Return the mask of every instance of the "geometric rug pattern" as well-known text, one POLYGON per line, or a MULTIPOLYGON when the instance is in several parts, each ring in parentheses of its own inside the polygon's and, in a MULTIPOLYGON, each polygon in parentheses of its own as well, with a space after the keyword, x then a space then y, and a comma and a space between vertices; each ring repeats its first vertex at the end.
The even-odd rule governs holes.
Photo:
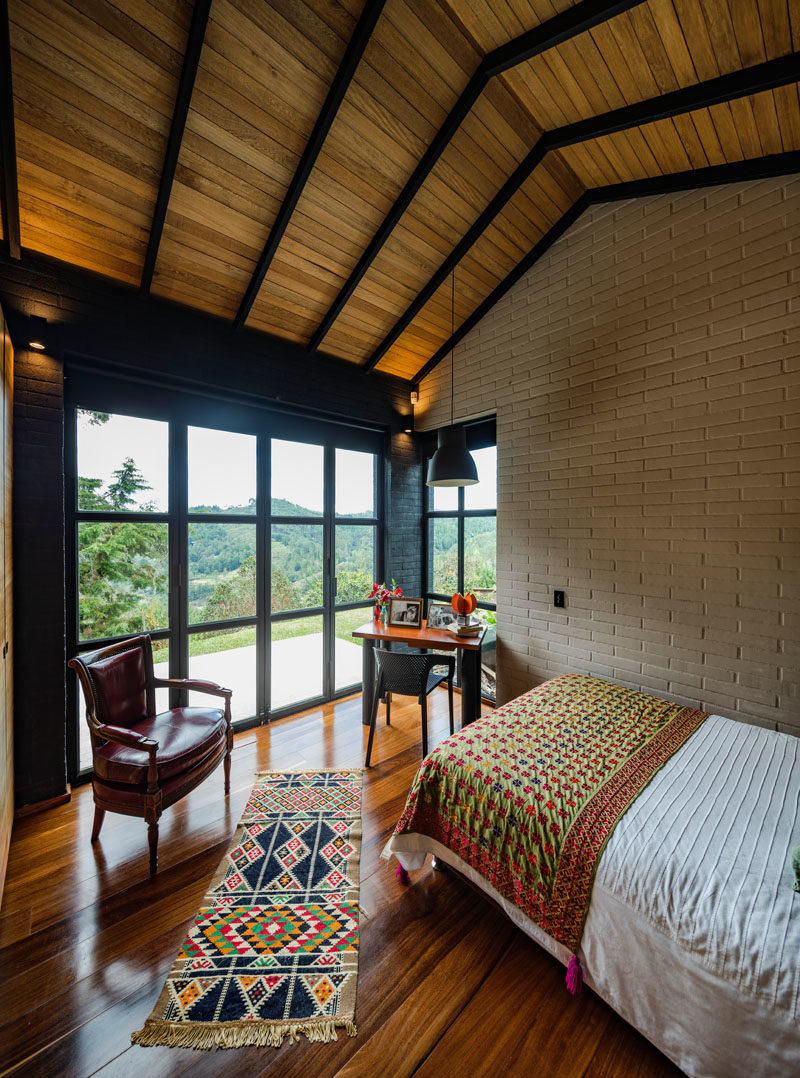
POLYGON ((206 1048, 281 1044, 285 1035, 295 1040, 300 1032, 317 1041, 336 1040, 336 1026, 344 1026, 349 1035, 356 1035, 354 1020, 358 949, 359 858, 361 835, 361 769, 269 773, 258 776, 232 843, 214 877, 155 1006, 143 1029, 132 1034, 132 1043, 206 1048))

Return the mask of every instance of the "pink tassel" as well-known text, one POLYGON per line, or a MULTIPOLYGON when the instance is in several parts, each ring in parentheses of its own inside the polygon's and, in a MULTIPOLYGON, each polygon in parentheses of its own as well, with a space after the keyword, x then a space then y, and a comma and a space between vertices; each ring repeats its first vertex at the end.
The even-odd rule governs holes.
POLYGON ((407 872, 399 861, 395 874, 396 879, 403 885, 408 885, 410 882, 410 878, 407 872))
POLYGON ((576 955, 571 958, 568 966, 565 979, 567 990, 573 995, 577 994, 581 991, 583 983, 583 973, 580 960, 576 955))

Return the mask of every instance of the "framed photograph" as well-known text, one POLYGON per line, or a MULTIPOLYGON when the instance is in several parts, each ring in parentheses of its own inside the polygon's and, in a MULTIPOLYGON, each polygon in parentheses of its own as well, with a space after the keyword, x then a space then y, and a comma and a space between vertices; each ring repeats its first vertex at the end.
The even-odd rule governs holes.
POLYGON ((427 628, 433 628, 451 630, 456 630, 458 626, 458 620, 457 615, 451 606, 448 604, 430 601, 428 606, 427 623, 427 628))
POLYGON ((403 596, 389 599, 388 624, 393 625, 415 628, 421 628, 423 600, 419 598, 410 598, 403 596))

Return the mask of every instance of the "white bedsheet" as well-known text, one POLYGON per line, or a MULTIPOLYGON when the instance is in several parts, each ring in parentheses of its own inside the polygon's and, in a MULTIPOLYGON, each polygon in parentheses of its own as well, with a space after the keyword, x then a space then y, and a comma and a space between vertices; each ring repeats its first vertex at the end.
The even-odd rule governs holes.
MULTIPOLYGON (((800 843, 800 739, 712 715, 656 775, 616 826, 598 866, 581 948, 587 983, 693 1078, 725 1078, 800 1074, 800 893, 794 892, 789 850, 800 843)), ((518 926, 566 964, 570 954, 498 894, 467 865, 435 841, 413 834, 394 837, 386 847, 409 871, 421 866, 428 851, 452 865, 494 897, 518 926)))

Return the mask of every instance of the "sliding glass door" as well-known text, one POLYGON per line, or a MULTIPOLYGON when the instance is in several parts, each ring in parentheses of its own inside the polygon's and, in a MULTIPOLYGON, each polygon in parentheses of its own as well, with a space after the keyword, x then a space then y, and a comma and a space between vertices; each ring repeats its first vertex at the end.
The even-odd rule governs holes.
MULTIPOLYGON (((152 635, 157 676, 210 678, 233 689, 232 708, 235 725, 256 724, 360 688, 361 652, 351 630, 368 619, 371 605, 367 597, 381 567, 381 436, 371 433, 374 450, 352 447, 358 436, 323 426, 321 440, 313 441, 313 423, 299 424, 304 437, 289 438, 293 426, 284 419, 275 435, 263 419, 231 429, 180 420, 95 410, 80 405, 70 410, 68 445, 68 563, 74 565, 74 589, 70 589, 69 656, 146 631, 152 635)), ((69 748, 72 779, 78 778, 92 762, 82 707, 70 678, 67 693, 74 722, 69 748)), ((159 690, 158 708, 194 704, 197 694, 159 690)))
POLYGON ((378 455, 281 439, 271 439, 270 562, 271 601, 270 624, 271 713, 282 712, 310 699, 331 697, 359 684, 361 677, 360 649, 349 634, 367 618, 370 606, 367 597, 377 569, 378 525, 375 495, 378 455))

